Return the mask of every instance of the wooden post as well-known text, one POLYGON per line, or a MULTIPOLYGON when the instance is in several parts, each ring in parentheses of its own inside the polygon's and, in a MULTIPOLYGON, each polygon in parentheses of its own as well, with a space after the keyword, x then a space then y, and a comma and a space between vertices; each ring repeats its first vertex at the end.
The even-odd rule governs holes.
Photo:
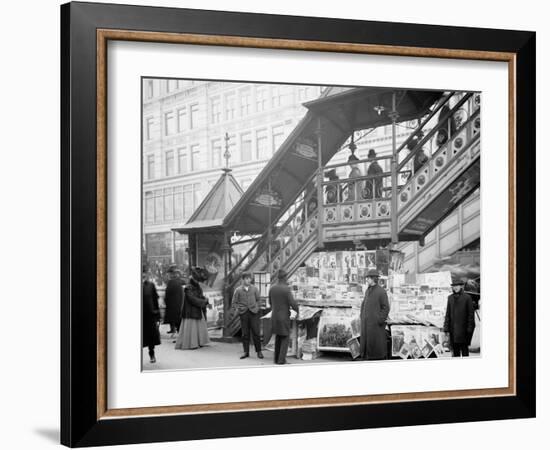
POLYGON ((391 199, 391 243, 393 247, 398 241, 398 227, 397 204, 398 206, 397 197, 397 161, 398 157, 397 153, 396 134, 396 121, 398 117, 398 114, 396 110, 396 92, 394 91, 392 95, 392 111, 390 111, 389 115, 392 121, 392 148, 391 171, 391 190, 392 194, 391 199))
POLYGON ((316 133, 317 135, 317 153, 318 157, 317 190, 317 204, 318 218, 317 222, 318 234, 318 248, 324 248, 323 233, 323 229, 321 225, 323 220, 324 214, 324 203, 322 182, 323 182, 322 148, 322 134, 321 119, 319 116, 318 121, 318 125, 316 133))

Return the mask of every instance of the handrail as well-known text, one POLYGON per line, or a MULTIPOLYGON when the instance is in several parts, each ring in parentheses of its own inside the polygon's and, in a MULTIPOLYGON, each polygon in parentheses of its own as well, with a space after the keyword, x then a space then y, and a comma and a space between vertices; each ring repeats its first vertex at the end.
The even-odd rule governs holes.
MULTIPOLYGON (((279 219, 275 219, 266 230, 256 242, 245 254, 238 263, 229 273, 227 277, 229 280, 233 276, 238 268, 242 266, 243 263, 250 254, 260 243, 267 236, 269 228, 273 228, 277 223, 279 219)), ((316 170, 308 179, 301 189, 298 194, 294 199, 290 206, 295 203, 299 196, 313 179, 317 174, 316 170)), ((284 223, 280 228, 280 230, 287 226, 290 222, 296 215, 300 209, 298 206, 296 209, 284 223)), ((267 249, 267 248, 263 251, 256 254, 250 262, 247 267, 252 266, 267 249)), ((315 194, 315 190, 313 190, 308 197, 305 198, 300 202, 305 203, 306 198, 309 199, 314 192, 315 194)), ((231 287, 234 283, 232 280, 231 287)), ((279 232, 276 236, 277 236, 281 233, 279 232)))
MULTIPOLYGON (((273 255, 273 259, 277 258, 282 251, 283 251, 286 246, 281 246, 279 250, 273 255)), ((301 224, 296 231, 296 235, 297 234, 307 225, 307 222, 305 222, 301 224)), ((317 209, 313 212, 314 215, 317 211, 318 212, 319 209, 317 209)))
POLYGON ((330 169, 344 166, 348 166, 351 164, 357 164, 376 161, 381 160, 390 159, 393 157, 391 155, 387 156, 383 156, 372 158, 367 158, 358 160, 353 162, 354 163, 346 162, 329 165, 323 167, 323 171, 330 169))
MULTIPOLYGON (((431 129, 417 144, 404 159, 401 163, 398 164, 397 171, 401 170, 405 164, 411 160, 419 149, 430 140, 433 135, 440 130, 440 124, 446 122, 449 118, 453 116, 456 111, 473 96, 473 93, 468 93, 438 122, 436 126, 431 129)), ((451 138, 449 135, 449 139, 451 138)))
POLYGON ((434 110, 432 110, 425 120, 411 133, 408 138, 403 141, 403 142, 396 150, 397 156, 408 144, 429 122, 443 107, 452 97, 457 92, 452 91, 442 100, 441 100, 434 110))

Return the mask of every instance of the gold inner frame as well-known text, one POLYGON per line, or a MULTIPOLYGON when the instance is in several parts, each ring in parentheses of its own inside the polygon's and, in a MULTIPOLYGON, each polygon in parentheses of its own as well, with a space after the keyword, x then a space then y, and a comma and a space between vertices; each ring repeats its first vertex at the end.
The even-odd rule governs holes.
POLYGON ((413 401, 440 400, 480 397, 512 396, 516 394, 516 233, 516 172, 515 168, 516 90, 516 53, 446 49, 331 42, 255 38, 231 36, 167 33, 106 29, 97 29, 97 223, 97 412, 98 420, 118 417, 230 412, 276 409, 305 408, 413 401), (509 99, 509 171, 509 224, 508 238, 509 254, 509 343, 508 387, 502 388, 438 391, 389 394, 255 401, 193 405, 156 406, 136 408, 108 409, 107 400, 107 294, 106 290, 107 272, 107 117, 107 44, 108 40, 114 40, 242 47, 371 54, 382 55, 499 61, 508 63, 509 85, 508 91, 509 99))

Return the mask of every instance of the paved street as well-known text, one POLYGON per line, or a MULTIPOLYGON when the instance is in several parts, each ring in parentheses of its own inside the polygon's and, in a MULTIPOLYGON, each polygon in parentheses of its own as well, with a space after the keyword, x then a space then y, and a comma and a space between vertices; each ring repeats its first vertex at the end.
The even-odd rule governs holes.
MULTIPOLYGON (((143 349, 143 370, 164 370, 227 367, 244 367, 273 365, 273 352, 267 350, 263 351, 264 356, 263 360, 257 358, 252 345, 249 358, 243 360, 239 359, 243 351, 240 343, 211 342, 208 346, 194 350, 175 350, 174 338, 170 338, 166 331, 167 325, 161 325, 161 345, 155 347, 156 363, 151 365, 146 348, 143 349)), ((304 364, 351 361, 351 357, 347 354, 331 353, 333 354, 325 354, 321 357, 312 361, 299 360, 294 357, 288 357, 289 364, 304 364)))

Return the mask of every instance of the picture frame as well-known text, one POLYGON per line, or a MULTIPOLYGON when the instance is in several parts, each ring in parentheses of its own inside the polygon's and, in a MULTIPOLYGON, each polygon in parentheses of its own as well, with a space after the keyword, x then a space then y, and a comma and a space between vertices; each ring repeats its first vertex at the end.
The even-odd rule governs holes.
POLYGON ((534 32, 335 19, 72 2, 61 6, 61 310, 61 444, 72 447, 246 436, 535 417, 535 396, 535 187, 535 47, 536 37, 534 32), (509 269, 509 383, 507 388, 341 397, 332 397, 190 405, 119 409, 109 409, 107 402, 107 239, 107 95, 107 42, 126 41, 268 49, 327 52, 432 58, 498 61, 507 63, 509 75, 509 149, 508 235, 509 269))

